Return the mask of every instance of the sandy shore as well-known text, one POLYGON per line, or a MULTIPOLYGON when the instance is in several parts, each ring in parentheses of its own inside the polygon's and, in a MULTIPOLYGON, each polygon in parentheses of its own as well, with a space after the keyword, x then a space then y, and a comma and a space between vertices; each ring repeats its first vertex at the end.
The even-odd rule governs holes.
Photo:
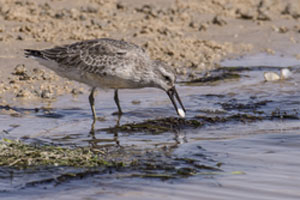
POLYGON ((166 61, 176 69, 177 73, 187 78, 193 73, 208 70, 215 68, 222 59, 230 58, 236 56, 261 52, 291 56, 300 59, 300 5, 298 0, 263 0, 259 1, 245 0, 211 0, 207 1, 191 0, 166 0, 162 1, 154 0, 131 0, 121 1, 109 0, 69 1, 65 0, 39 1, 32 0, 22 1, 0 0, 0 105, 26 103, 30 103, 34 101, 53 101, 57 96, 70 93, 75 95, 84 93, 89 89, 83 85, 60 78, 50 71, 40 66, 35 62, 23 57, 23 48, 46 48, 87 39, 109 37, 133 42, 145 48, 153 58, 166 61))

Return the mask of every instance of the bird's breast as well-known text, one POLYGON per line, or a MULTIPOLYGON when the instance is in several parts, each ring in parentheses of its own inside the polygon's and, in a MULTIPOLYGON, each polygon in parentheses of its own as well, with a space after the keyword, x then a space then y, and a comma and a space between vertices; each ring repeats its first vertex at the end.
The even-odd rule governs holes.
POLYGON ((142 84, 138 82, 134 80, 136 79, 131 79, 126 77, 122 77, 105 73, 101 74, 85 73, 81 78, 81 83, 83 79, 85 84, 95 87, 106 89, 127 89, 140 88, 144 87, 143 84, 142 84))

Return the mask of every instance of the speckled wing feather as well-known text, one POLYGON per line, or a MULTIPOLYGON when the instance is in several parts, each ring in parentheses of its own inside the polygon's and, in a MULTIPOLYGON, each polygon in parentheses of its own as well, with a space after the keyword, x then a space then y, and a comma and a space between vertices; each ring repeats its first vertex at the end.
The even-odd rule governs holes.
POLYGON ((133 44, 121 41, 118 41, 110 39, 99 39, 97 40, 92 40, 80 42, 60 47, 57 47, 40 51, 44 58, 55 61, 61 66, 68 68, 72 68, 77 67, 84 71, 94 73, 100 73, 104 68, 112 65, 116 65, 120 62, 124 62, 128 59, 132 59, 132 55, 138 55, 143 57, 147 56, 143 49, 133 44), (130 52, 134 52, 133 54, 130 52))

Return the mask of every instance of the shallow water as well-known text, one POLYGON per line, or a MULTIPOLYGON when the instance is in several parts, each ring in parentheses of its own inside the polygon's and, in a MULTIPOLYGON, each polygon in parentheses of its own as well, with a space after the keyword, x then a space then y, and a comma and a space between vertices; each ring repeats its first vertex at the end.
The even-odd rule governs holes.
MULTIPOLYGON (((50 111, 41 109, 36 112, 35 108, 43 105, 29 105, 25 113, 24 107, 14 108, 21 113, 22 117, 11 117, 7 115, 0 115, 2 137, 19 138, 29 143, 50 143, 64 146, 77 145, 81 146, 92 145, 115 145, 130 156, 138 156, 147 163, 156 163, 163 166, 158 169, 131 168, 123 170, 114 169, 94 172, 90 170, 66 168, 61 167, 44 169, 37 171, 18 171, 0 167, 0 179, 1 198, 12 199, 84 199, 232 199, 300 199, 300 171, 300 128, 299 115, 300 91, 297 87, 300 83, 299 63, 280 57, 267 57, 259 56, 224 62, 224 66, 252 66, 252 68, 234 68, 234 72, 239 74, 240 78, 221 81, 180 85, 178 90, 188 112, 186 118, 204 122, 199 128, 183 127, 175 131, 169 131, 157 134, 140 131, 111 133, 101 129, 116 126, 117 116, 110 115, 117 110, 114 104, 112 93, 98 92, 96 106, 98 115, 104 119, 96 123, 95 139, 90 136, 91 113, 86 95, 76 97, 66 96, 53 103, 50 111), (263 75, 265 71, 279 72, 281 67, 291 67, 293 74, 292 79, 276 82, 264 82, 263 75), (172 167, 182 173, 171 178, 161 177, 145 177, 146 173, 169 175, 168 167, 172 167), (70 172, 79 174, 83 170, 85 174, 83 177, 56 181, 57 177, 70 172), (264 63, 263 60, 272 60, 277 62, 264 63), (192 176, 184 170, 192 170, 192 176)), ((167 95, 157 89, 144 89, 142 90, 125 90, 120 92, 121 105, 125 114, 120 121, 120 125, 176 115, 167 95), (139 105, 132 103, 133 100, 140 101, 139 105)))

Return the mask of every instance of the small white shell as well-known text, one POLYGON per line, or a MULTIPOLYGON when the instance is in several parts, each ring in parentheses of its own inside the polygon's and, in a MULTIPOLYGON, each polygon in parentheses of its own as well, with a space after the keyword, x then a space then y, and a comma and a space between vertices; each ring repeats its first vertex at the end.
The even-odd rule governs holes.
POLYGON ((276 81, 280 80, 280 76, 276 73, 274 72, 265 72, 264 75, 264 77, 266 81, 276 81))
POLYGON ((292 72, 287 68, 283 68, 285 69, 281 69, 281 79, 287 79, 291 77, 292 76, 292 72))
POLYGON ((180 117, 184 118, 185 116, 185 112, 182 110, 184 109, 178 108, 178 113, 180 116, 180 117))

